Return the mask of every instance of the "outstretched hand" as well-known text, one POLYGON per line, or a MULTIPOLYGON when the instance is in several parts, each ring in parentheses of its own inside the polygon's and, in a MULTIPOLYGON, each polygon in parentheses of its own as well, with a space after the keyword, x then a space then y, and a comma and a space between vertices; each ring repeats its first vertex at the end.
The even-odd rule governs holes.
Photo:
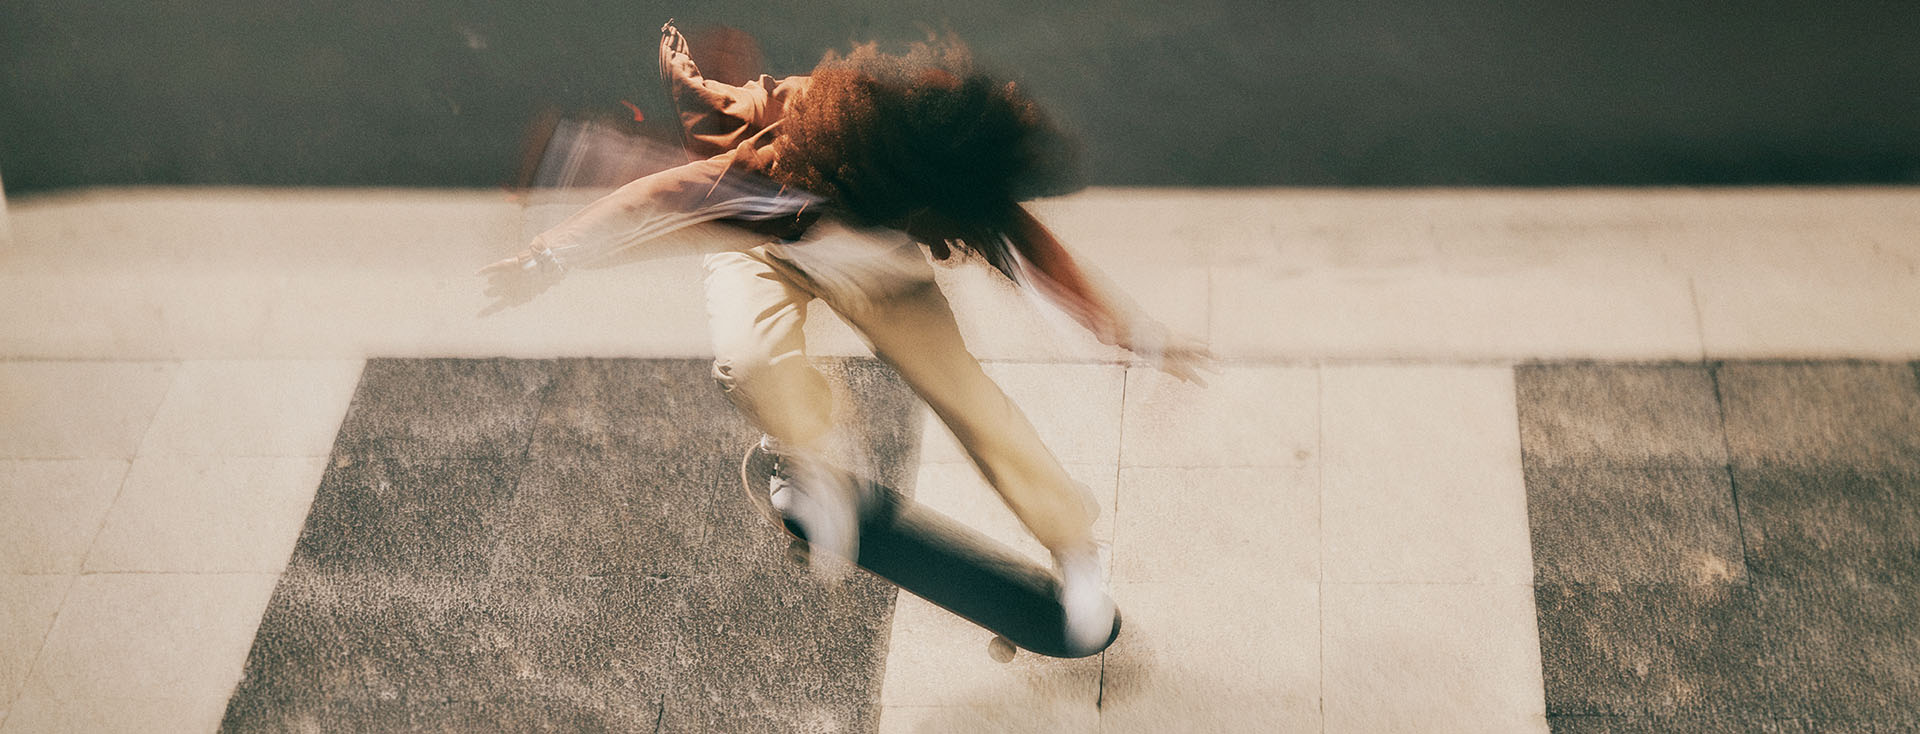
POLYGON ((551 286, 557 279, 555 274, 544 268, 534 259, 523 254, 506 258, 481 268, 475 273, 488 278, 485 295, 495 300, 480 311, 479 316, 485 317, 514 306, 525 304, 551 286))
POLYGON ((1204 387, 1206 383, 1205 373, 1218 373, 1216 357, 1204 341, 1156 324, 1135 335, 1133 339, 1120 345, 1147 360, 1160 370, 1179 379, 1204 387))
POLYGON ((1206 386, 1205 373, 1218 373, 1217 359, 1206 343, 1183 334, 1170 333, 1167 344, 1153 357, 1157 367, 1168 374, 1187 382, 1193 383, 1202 387, 1206 386))

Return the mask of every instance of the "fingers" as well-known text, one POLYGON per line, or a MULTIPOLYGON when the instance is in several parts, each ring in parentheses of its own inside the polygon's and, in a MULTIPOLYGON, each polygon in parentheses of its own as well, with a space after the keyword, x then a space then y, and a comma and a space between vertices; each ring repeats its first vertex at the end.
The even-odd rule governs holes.
POLYGON ((506 271, 518 271, 521 267, 520 257, 516 256, 503 259, 482 267, 475 272, 475 275, 486 275, 506 271))

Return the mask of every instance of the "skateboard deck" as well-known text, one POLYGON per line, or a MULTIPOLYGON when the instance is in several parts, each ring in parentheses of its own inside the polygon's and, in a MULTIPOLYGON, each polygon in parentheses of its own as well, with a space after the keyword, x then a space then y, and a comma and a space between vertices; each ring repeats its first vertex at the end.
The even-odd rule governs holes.
MULTIPOLYGON (((1003 660, 1012 653, 999 647, 1002 641, 1038 654, 1054 657, 1085 657, 1104 650, 1120 634, 1121 620, 1117 609, 1111 634, 1098 650, 1072 651, 1064 638, 1064 613, 1058 601, 1057 581, 1050 572, 966 526, 918 504, 892 488, 865 478, 842 473, 842 479, 867 485, 873 498, 861 520, 856 566, 998 635, 994 656, 1003 660)), ((772 506, 767 486, 776 457, 756 444, 748 450, 742 464, 742 482, 750 499, 763 515, 802 545, 806 538, 772 506)))

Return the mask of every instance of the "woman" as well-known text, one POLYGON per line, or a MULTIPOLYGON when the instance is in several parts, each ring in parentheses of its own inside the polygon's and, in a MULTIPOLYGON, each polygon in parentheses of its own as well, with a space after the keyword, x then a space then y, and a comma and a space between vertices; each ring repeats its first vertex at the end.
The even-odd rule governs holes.
POLYGON ((615 255, 703 224, 708 311, 716 355, 714 376, 733 402, 766 434, 765 445, 782 457, 769 492, 815 544, 851 559, 858 543, 855 491, 820 479, 818 446, 832 424, 828 385, 806 359, 803 329, 808 306, 820 299, 863 335, 878 356, 894 367, 949 428, 989 483, 1056 560, 1070 641, 1087 650, 1104 643, 1114 616, 1091 527, 1099 509, 1090 492, 1070 478, 1024 417, 969 354, 928 262, 972 256, 1053 302, 1105 342, 1145 355, 1171 374, 1194 381, 1212 359, 1204 346, 1174 334, 1089 274, 1018 201, 1069 191, 1067 141, 1015 87, 975 71, 964 45, 948 37, 914 45, 904 54, 885 54, 870 44, 823 60, 809 76, 776 80, 763 75, 738 87, 704 79, 688 54, 687 42, 670 22, 661 29, 660 69, 680 111, 685 145, 695 161, 625 185, 537 238, 525 252, 486 267, 497 293, 537 289, 573 266, 610 263, 615 255))

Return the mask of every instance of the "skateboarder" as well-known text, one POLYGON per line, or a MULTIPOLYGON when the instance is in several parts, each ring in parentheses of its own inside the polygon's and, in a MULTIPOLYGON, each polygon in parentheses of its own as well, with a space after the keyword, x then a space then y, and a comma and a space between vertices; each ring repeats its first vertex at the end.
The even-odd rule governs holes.
POLYGON ((853 489, 822 479, 820 444, 831 425, 829 387, 806 359, 803 326, 811 302, 822 301, 856 329, 946 424, 982 474, 1037 539, 1051 551, 1058 571, 1068 638, 1091 649, 1107 640, 1114 614, 1091 529, 1099 509, 1090 492, 1071 479, 1029 423, 968 352, 928 261, 981 260, 1021 286, 1038 292, 1105 342, 1135 351, 1175 376, 1194 381, 1213 359, 1204 346, 1166 329, 1080 264, 1018 202, 1068 191, 1066 140, 1016 87, 977 71, 957 39, 933 39, 893 55, 866 44, 843 56, 830 54, 807 77, 758 78, 735 87, 703 78, 671 21, 663 27, 659 51, 663 78, 675 100, 692 162, 630 183, 537 237, 526 251, 482 269, 493 279, 491 294, 510 299, 546 287, 569 268, 629 260, 633 248, 692 231, 709 252, 704 261, 715 378, 732 401, 766 434, 765 445, 782 457, 769 487, 775 503, 801 526, 812 544, 845 558, 855 558, 860 498, 853 489))

